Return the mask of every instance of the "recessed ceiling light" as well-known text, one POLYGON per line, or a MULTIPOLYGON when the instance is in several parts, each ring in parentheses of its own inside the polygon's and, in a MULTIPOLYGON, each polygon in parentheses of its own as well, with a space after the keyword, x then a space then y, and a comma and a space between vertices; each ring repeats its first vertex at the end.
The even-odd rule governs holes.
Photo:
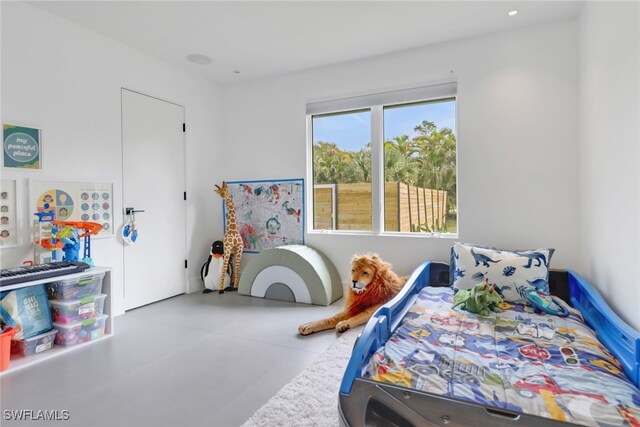
POLYGON ((233 70, 233 73, 236 74, 240 74, 240 70, 233 70))
POLYGON ((189 61, 196 64, 200 65, 204 65, 209 64, 212 62, 212 58, 208 56, 200 54, 190 54, 185 58, 189 61))
POLYGON ((518 14, 518 10, 512 10, 508 12, 509 17, 510 16, 514 16, 518 14))

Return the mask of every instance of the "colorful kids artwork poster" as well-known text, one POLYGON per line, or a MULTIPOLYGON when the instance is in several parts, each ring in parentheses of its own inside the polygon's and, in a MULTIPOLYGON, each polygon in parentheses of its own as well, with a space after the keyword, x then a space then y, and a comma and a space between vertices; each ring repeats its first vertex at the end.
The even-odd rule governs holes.
POLYGON ((41 222, 60 221, 92 222, 102 225, 102 229, 94 238, 113 236, 113 187, 111 183, 80 183, 58 182, 30 181, 30 209, 32 213, 37 215, 41 222))
POLYGON ((2 179, 0 186, 0 247, 8 247, 17 246, 17 220, 16 209, 17 201, 16 194, 16 180, 6 180, 2 179))
POLYGON ((40 130, 38 129, 12 125, 7 124, 3 124, 3 165, 7 168, 36 169, 41 169, 41 151, 40 130))
MULTIPOLYGON (((228 190, 235 204, 237 227, 242 237, 244 245, 244 252, 253 253, 283 245, 296 244, 304 244, 304 179, 289 179, 287 180, 257 181, 245 181, 227 182, 228 190)), ((226 207, 223 216, 226 218, 226 207)))

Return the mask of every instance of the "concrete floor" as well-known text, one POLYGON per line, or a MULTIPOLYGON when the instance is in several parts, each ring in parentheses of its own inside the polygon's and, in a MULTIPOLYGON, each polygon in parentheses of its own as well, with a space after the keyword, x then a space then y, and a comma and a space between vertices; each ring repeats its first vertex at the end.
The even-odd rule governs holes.
POLYGON ((0 378, 0 425, 47 425, 45 421, 20 423, 6 420, 5 410, 21 409, 69 411, 70 420, 51 423, 60 426, 235 426, 241 424, 308 365, 337 338, 332 330, 301 338, 297 333, 297 326, 307 321, 332 315, 342 309, 342 299, 327 308, 253 298, 228 292, 222 295, 216 293, 183 295, 131 311, 115 319, 115 337, 0 378))

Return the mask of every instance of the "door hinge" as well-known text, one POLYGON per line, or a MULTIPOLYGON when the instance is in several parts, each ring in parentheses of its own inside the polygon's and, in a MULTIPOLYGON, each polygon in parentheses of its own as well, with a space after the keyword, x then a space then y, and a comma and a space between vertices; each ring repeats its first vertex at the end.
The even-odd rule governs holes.
POLYGON ((187 198, 187 193, 185 190, 184 195, 184 199, 186 202, 187 198))
POLYGON ((183 132, 186 132, 186 123, 183 123, 182 129, 183 127, 183 132))
POLYGON ((184 265, 186 269, 187 267, 187 261, 185 258, 184 265))

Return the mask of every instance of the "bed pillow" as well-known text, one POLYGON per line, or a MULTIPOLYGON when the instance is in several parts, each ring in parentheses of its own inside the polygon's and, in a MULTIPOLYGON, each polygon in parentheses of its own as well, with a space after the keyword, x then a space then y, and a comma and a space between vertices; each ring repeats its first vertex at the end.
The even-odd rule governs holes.
POLYGON ((468 289, 488 278, 489 283, 495 283, 507 302, 527 304, 527 300, 523 297, 524 293, 532 289, 545 294, 549 294, 548 276, 550 259, 555 249, 542 249, 515 251, 455 242, 451 250, 450 277, 451 284, 454 289, 468 289))

